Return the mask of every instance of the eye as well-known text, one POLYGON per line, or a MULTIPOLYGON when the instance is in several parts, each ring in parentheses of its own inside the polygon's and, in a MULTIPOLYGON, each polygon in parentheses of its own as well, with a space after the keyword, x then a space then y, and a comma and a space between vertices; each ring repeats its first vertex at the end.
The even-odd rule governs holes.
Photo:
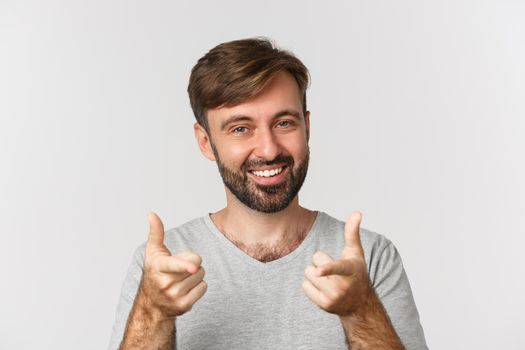
POLYGON ((284 121, 280 121, 277 125, 282 128, 285 128, 291 126, 291 122, 288 120, 282 120, 284 121))
POLYGON ((233 129, 233 133, 237 134, 241 134, 247 132, 247 127, 242 126, 238 126, 240 127, 237 127, 233 129))

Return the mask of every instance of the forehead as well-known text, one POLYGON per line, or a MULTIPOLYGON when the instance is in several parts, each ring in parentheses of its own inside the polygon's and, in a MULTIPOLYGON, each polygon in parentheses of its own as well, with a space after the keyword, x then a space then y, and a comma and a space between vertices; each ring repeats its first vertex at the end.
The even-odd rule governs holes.
POLYGON ((233 107, 222 107, 208 110, 208 122, 210 126, 217 125, 223 120, 231 116, 240 114, 249 116, 254 119, 269 118, 278 112, 285 109, 299 111, 302 115, 302 97, 297 83, 294 77, 286 71, 280 71, 273 76, 263 90, 257 95, 233 107))

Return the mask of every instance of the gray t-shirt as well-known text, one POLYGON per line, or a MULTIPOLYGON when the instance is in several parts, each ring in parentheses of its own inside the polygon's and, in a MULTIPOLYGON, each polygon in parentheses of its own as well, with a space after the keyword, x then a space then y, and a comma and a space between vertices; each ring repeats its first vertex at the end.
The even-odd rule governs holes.
MULTIPOLYGON (((180 350, 191 349, 348 349, 345 334, 338 316, 326 312, 309 300, 302 289, 305 267, 312 264, 312 255, 320 249, 337 260, 344 246, 344 223, 320 211, 309 233, 300 245, 291 253, 279 259, 267 263, 263 263, 249 256, 239 249, 220 232, 208 215, 193 220, 181 226, 165 232, 165 244, 173 254, 187 250, 194 251, 202 257, 202 265, 206 272, 207 291, 189 312, 176 319, 176 348, 180 350)), ((417 310, 400 256, 392 243, 382 235, 360 228, 360 234, 371 281, 406 349, 427 349, 417 310)), ((142 276, 145 244, 141 244, 136 251, 123 286, 118 306, 109 349, 118 349, 122 339, 128 317, 142 276)))

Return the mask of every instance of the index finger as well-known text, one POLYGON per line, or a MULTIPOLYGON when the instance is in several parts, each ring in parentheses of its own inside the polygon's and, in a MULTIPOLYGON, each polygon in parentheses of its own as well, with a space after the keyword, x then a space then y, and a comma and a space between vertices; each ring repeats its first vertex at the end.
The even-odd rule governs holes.
POLYGON ((344 259, 331 262, 318 267, 317 266, 316 272, 317 276, 341 275, 348 276, 353 275, 356 270, 354 266, 351 261, 344 259))
POLYGON ((187 273, 192 274, 198 271, 200 268, 193 263, 179 258, 175 256, 159 256, 157 264, 158 271, 166 273, 187 273))

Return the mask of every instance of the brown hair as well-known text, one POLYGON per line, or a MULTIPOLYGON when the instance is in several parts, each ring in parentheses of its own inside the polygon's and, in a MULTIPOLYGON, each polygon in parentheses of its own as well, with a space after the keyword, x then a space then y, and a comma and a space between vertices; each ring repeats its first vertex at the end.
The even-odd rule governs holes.
POLYGON ((207 111, 214 108, 234 106, 245 101, 261 92, 270 79, 280 70, 286 70, 296 79, 302 97, 303 113, 306 113, 306 91, 310 78, 308 70, 303 63, 290 52, 277 48, 268 38, 258 37, 227 42, 219 44, 203 56, 192 69, 187 90, 189 95, 191 107, 197 121, 209 132, 207 117, 207 111))

